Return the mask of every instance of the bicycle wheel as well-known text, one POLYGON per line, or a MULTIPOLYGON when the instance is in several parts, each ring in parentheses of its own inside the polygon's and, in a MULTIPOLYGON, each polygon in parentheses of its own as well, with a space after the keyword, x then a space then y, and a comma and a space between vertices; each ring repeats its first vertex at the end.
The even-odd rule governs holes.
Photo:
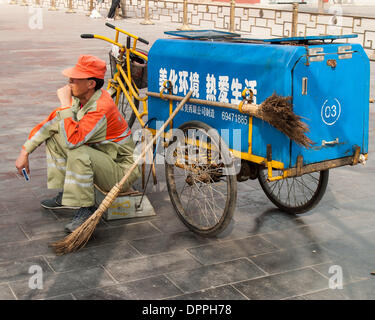
POLYGON ((236 176, 233 171, 233 163, 227 147, 218 134, 208 125, 198 121, 190 121, 179 127, 183 134, 179 141, 173 140, 167 148, 165 165, 167 186, 171 201, 180 219, 192 231, 203 236, 214 236, 224 230, 231 220, 234 212, 237 192, 236 176))
MULTIPOLYGON (((292 177, 271 182, 267 181, 268 175, 268 169, 264 169, 259 172, 258 180, 261 186, 266 195, 277 207, 286 212, 296 214, 301 214, 311 209, 317 205, 323 196, 327 186, 329 175, 329 170, 320 171, 306 174, 298 177, 292 177)), ((273 176, 282 175, 282 171, 273 169, 273 176)))
MULTIPOLYGON (((132 128, 136 118, 136 116, 133 110, 130 105, 129 101, 126 98, 123 92, 121 92, 119 98, 118 105, 117 105, 120 112, 122 114, 124 118, 127 122, 130 128, 132 128)), ((133 97, 132 98, 135 106, 138 111, 139 109, 139 100, 138 100, 133 97)), ((116 93, 112 94, 112 98, 115 102, 116 98, 116 93)))

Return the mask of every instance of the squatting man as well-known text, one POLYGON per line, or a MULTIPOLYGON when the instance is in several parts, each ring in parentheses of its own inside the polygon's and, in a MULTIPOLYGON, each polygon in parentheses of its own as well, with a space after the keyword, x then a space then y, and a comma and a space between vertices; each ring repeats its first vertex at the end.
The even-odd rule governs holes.
MULTIPOLYGON (((95 200, 94 183, 102 190, 108 191, 121 179, 134 162, 133 155, 135 146, 127 123, 119 112, 116 105, 107 91, 102 89, 106 68, 106 62, 96 57, 88 55, 81 55, 75 67, 64 70, 63 75, 69 78, 69 83, 56 91, 61 105, 31 131, 15 163, 18 172, 21 176, 23 167, 30 174, 29 155, 44 142, 46 143, 47 165, 47 188, 61 190, 54 198, 41 201, 41 206, 50 210, 65 208, 77 210, 71 222, 66 225, 65 229, 68 233, 72 232, 95 212, 95 200)), ((123 187, 122 191, 128 190, 132 184, 140 175, 140 170, 136 167, 123 187)))

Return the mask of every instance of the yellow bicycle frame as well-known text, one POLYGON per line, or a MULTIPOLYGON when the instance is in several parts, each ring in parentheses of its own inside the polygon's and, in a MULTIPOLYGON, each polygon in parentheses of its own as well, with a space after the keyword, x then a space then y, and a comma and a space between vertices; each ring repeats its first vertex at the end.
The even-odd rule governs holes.
POLYGON ((119 98, 122 91, 129 104, 136 116, 142 127, 144 127, 145 123, 142 119, 144 116, 148 114, 147 105, 147 96, 141 98, 139 95, 139 90, 132 79, 131 75, 130 64, 130 53, 134 54, 147 61, 147 56, 136 50, 136 46, 138 37, 119 28, 115 27, 116 32, 115 41, 107 37, 99 35, 93 35, 93 39, 94 38, 106 41, 119 47, 120 49, 120 55, 118 59, 116 59, 116 67, 117 71, 114 75, 112 80, 111 78, 108 83, 107 90, 112 88, 116 90, 116 97, 115 102, 118 106, 119 98), (134 39, 133 46, 132 48, 126 48, 125 46, 118 42, 119 34, 120 32, 129 36, 134 39), (141 113, 138 111, 133 101, 133 97, 142 103, 143 108, 143 112, 141 113), (125 57, 126 61, 126 72, 122 66, 125 57), (125 84, 121 79, 120 75, 124 78, 125 84))

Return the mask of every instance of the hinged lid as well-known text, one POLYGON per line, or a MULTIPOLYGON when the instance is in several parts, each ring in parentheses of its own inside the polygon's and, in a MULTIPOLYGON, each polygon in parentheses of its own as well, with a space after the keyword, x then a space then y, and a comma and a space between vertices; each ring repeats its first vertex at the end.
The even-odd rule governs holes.
POLYGON ((316 36, 294 37, 273 38, 269 39, 242 38, 240 34, 222 31, 214 30, 191 30, 189 31, 168 31, 164 32, 165 34, 177 36, 182 38, 198 40, 226 40, 232 42, 257 42, 275 44, 300 44, 302 45, 317 42, 332 42, 338 39, 344 39, 355 38, 359 36, 355 34, 343 35, 322 35, 316 36))
POLYGON ((164 32, 165 34, 172 35, 184 38, 191 39, 201 40, 212 39, 221 39, 238 37, 242 36, 239 34, 215 30, 192 30, 188 31, 168 31, 164 32))

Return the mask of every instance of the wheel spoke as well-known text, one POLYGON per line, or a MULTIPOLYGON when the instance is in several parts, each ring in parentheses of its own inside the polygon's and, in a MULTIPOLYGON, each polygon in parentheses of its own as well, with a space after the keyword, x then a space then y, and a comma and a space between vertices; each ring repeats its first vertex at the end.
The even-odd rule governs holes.
POLYGON ((219 227, 231 217, 234 209, 233 200, 228 203, 230 195, 236 187, 235 182, 235 176, 228 176, 223 174, 225 166, 223 162, 225 158, 222 154, 216 139, 206 133, 208 129, 185 127, 184 130, 185 136, 185 143, 177 144, 174 146, 174 150, 168 150, 168 154, 173 155, 173 163, 169 164, 166 163, 168 189, 174 206, 180 217, 185 223, 195 231, 207 234, 214 234, 219 227))
MULTIPOLYGON (((315 172, 297 177, 292 177, 272 182, 267 181, 267 176, 268 169, 265 169, 259 173, 259 181, 267 196, 279 207, 284 210, 299 213, 299 211, 305 212, 310 207, 314 205, 317 200, 318 202, 325 190, 328 177, 328 175, 326 175, 324 187, 321 183, 322 178, 322 172, 315 172)), ((273 175, 280 175, 278 171, 274 170, 275 174, 273 175)))

